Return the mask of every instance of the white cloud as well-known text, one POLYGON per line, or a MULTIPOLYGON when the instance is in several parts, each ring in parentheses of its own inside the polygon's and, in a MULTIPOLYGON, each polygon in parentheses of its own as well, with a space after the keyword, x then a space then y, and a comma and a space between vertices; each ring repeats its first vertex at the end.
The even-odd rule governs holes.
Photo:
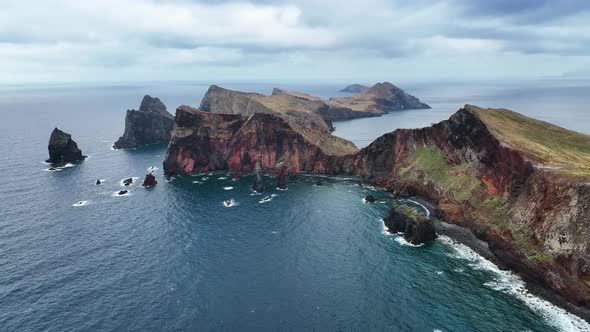
MULTIPOLYGON (((553 73, 568 71, 587 63, 590 56, 590 15, 585 11, 573 11, 569 7, 560 15, 558 4, 554 4, 555 18, 539 16, 539 11, 529 10, 536 15, 527 19, 527 11, 519 11, 517 21, 510 13, 510 6, 463 0, 414 1, 388 0, 323 0, 229 1, 199 3, 187 0, 50 0, 0 0, 0 71, 4 73, 0 80, 29 79, 109 79, 144 78, 157 71, 157 78, 175 79, 193 71, 210 75, 251 74, 248 68, 259 66, 251 71, 261 76, 318 75, 365 75, 370 72, 383 73, 377 66, 395 69, 396 75, 414 76, 417 68, 431 68, 442 56, 457 58, 473 72, 483 76, 495 72, 493 68, 477 66, 483 56, 510 61, 526 75, 538 72, 515 64, 524 62, 537 65, 553 73), (496 15, 478 14, 477 3, 486 8, 492 6, 496 15), (562 56, 572 54, 577 56, 560 63, 543 55, 562 56), (335 64, 345 67, 339 70, 335 64)), ((436 70, 428 70, 429 75, 452 75, 458 69, 441 67, 436 70)))

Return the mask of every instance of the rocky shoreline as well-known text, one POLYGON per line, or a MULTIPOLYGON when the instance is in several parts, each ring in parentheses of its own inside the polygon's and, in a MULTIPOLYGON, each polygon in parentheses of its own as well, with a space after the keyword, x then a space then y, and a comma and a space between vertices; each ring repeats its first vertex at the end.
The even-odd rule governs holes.
MULTIPOLYGON (((499 269, 509 271, 511 270, 491 251, 488 243, 483 240, 478 238, 469 228, 455 224, 447 222, 436 217, 432 217, 437 235, 446 236, 456 242, 466 246, 485 259, 496 265, 499 269)), ((590 322, 590 309, 574 305, 566 299, 548 289, 541 283, 529 279, 523 278, 528 291, 532 294, 550 302, 552 304, 590 322)), ((432 216, 436 213, 436 206, 422 197, 413 196, 408 198, 418 203, 426 208, 432 216)))
MULTIPOLYGON (((164 165, 165 174, 196 173, 226 169, 236 176, 252 173, 258 160, 264 172, 277 175, 284 166, 288 175, 304 172, 329 175, 356 175, 401 197, 421 196, 436 204, 433 216, 470 229, 476 237, 486 242, 502 267, 514 271, 525 279, 551 290, 574 305, 590 310, 590 289, 585 280, 590 280, 590 246, 578 230, 585 230, 590 212, 590 191, 584 188, 585 168, 571 163, 566 172, 550 167, 537 167, 556 160, 543 160, 529 144, 519 145, 523 141, 530 141, 538 146, 546 143, 542 136, 550 133, 558 141, 583 150, 590 137, 575 133, 505 110, 493 110, 467 105, 449 119, 423 129, 400 129, 384 135, 365 148, 357 150, 344 140, 334 137, 323 123, 313 130, 313 121, 306 124, 272 113, 253 113, 247 117, 240 114, 217 114, 184 107, 177 110, 175 128, 164 165), (508 132, 504 128, 527 126, 508 132), (555 216, 565 209, 569 212, 555 216)), ((567 148, 560 148, 555 154, 571 155, 567 148)))

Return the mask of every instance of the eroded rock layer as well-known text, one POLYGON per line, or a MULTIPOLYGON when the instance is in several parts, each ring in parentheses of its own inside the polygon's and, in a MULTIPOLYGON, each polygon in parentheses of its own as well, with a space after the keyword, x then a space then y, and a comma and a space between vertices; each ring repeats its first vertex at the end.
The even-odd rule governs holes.
POLYGON ((263 169, 278 175, 280 165, 284 166, 288 175, 303 172, 328 172, 328 163, 330 156, 341 156, 354 153, 359 150, 350 142, 332 135, 328 128, 311 124, 306 126, 297 120, 292 122, 278 115, 259 112, 246 116, 239 114, 228 114, 205 112, 186 106, 181 106, 177 110, 174 130, 164 164, 164 170, 167 174, 190 173, 198 173, 216 170, 230 170, 237 178, 243 173, 252 173, 256 163, 259 159, 263 169))

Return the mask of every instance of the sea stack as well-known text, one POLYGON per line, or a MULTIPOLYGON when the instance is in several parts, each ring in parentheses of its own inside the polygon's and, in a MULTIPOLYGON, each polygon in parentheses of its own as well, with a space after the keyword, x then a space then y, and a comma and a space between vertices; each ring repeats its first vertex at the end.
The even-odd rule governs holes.
POLYGON ((69 163, 75 163, 83 160, 87 157, 81 154, 82 152, 78 147, 76 142, 72 139, 70 134, 64 132, 57 128, 54 128, 49 140, 48 149, 50 158, 45 161, 56 167, 61 167, 69 163))
POLYGON ((414 245, 418 245, 435 239, 437 238, 433 222, 429 217, 420 215, 410 206, 403 204, 398 204, 400 205, 393 206, 388 215, 384 220, 385 224, 388 228, 390 232, 395 234, 400 232, 404 233, 404 239, 414 245))
POLYGON ((125 130, 124 135, 117 140, 113 145, 114 149, 133 148, 153 144, 162 144, 169 143, 174 122, 174 116, 167 111, 165 105, 157 98, 147 95, 143 97, 139 110, 127 110, 125 121, 125 130))
POLYGON ((278 183, 277 185, 278 189, 284 190, 287 189, 287 185, 286 178, 287 167, 285 165, 281 165, 279 169, 278 179, 278 183))
POLYGON ((252 188, 255 192, 260 193, 264 192, 264 182, 260 160, 259 158, 256 162, 255 167, 255 179, 252 188))
POLYGON ((151 187, 156 185, 157 183, 157 181, 155 177, 152 173, 148 173, 145 178, 142 184, 143 187, 151 187))

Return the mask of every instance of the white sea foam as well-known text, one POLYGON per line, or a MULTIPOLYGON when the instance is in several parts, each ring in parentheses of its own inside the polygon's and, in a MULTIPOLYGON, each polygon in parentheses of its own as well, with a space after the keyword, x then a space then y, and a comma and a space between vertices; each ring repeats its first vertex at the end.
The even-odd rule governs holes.
POLYGON ((219 177, 216 179, 221 180, 225 180, 228 178, 224 176, 220 176, 222 177, 219 177))
POLYGON ((79 207, 84 206, 88 204, 88 201, 80 201, 75 203, 71 206, 75 207, 79 207))
POLYGON ((386 225, 383 218, 379 218, 380 221, 382 225, 382 232, 380 232, 384 235, 389 236, 393 235, 389 232, 389 228, 386 225))
POLYGON ((422 204, 413 200, 409 199, 407 200, 413 203, 418 205, 423 208, 426 214, 426 217, 429 217, 430 216, 430 212, 428 208, 427 208, 422 204))
POLYGON ((277 187, 276 190, 282 191, 286 191, 289 189, 287 188, 283 188, 277 187))
POLYGON ((405 246, 416 247, 420 247, 424 245, 424 243, 423 243, 416 245, 413 244, 409 242, 404 239, 403 234, 395 234, 394 239, 398 244, 405 246))
POLYGON ((205 176, 201 178, 203 179, 201 180, 205 181, 209 179, 210 178, 205 176))
POLYGON ((240 205, 233 199, 231 199, 227 201, 223 201, 222 204, 227 208, 234 207, 240 205))
POLYGON ((155 166, 152 166, 147 169, 148 172, 152 172, 158 170, 159 168, 155 166))
POLYGON ((232 186, 226 186, 222 188, 227 191, 232 190, 235 188, 232 186))
POLYGON ((371 191, 377 191, 379 190, 375 187, 370 185, 363 185, 363 188, 366 189, 370 190, 371 191))
POLYGON ((488 271, 492 273, 494 277, 492 281, 484 283, 484 285, 498 291, 511 295, 525 303, 528 307, 539 314, 551 325, 561 331, 590 331, 590 324, 584 320, 554 305, 547 301, 532 294, 528 291, 524 282, 516 275, 508 271, 503 271, 490 261, 481 256, 465 245, 455 242, 451 238, 444 236, 439 236, 438 240, 450 246, 454 249, 455 253, 450 255, 452 257, 469 261, 468 265, 475 269, 488 271))
POLYGON ((191 182, 194 184, 201 184, 204 182, 196 180, 191 182))
POLYGON ((273 200, 277 195, 276 194, 272 194, 269 196, 267 196, 260 200, 259 203, 261 204, 269 202, 273 200))
POLYGON ((50 168, 43 169, 43 171, 52 172, 62 171, 61 170, 63 169, 59 168, 52 167, 50 168))

